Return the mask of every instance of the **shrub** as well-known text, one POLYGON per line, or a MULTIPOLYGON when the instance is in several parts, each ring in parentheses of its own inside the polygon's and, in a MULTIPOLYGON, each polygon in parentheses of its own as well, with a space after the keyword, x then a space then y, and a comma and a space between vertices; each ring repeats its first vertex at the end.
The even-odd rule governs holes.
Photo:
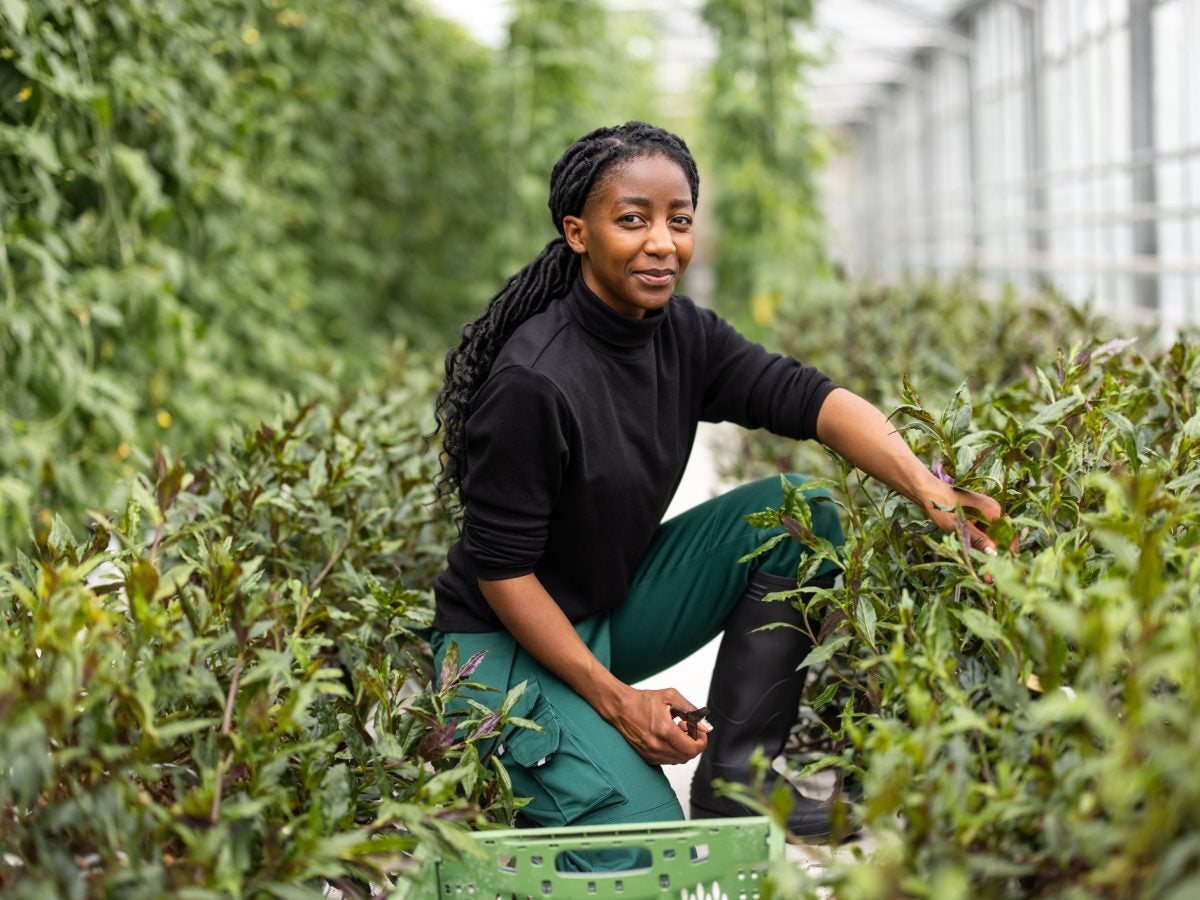
POLYGON ((809 662, 829 661, 813 705, 841 702, 840 710, 823 709, 833 751, 810 767, 850 770, 862 776, 866 798, 858 811, 879 841, 868 863, 833 868, 824 881, 839 896, 1109 896, 1191 896, 1200 877, 1200 789, 1194 762, 1200 747, 1200 686, 1196 666, 1200 644, 1200 413, 1200 347, 1190 338, 1163 352, 1138 352, 1131 341, 1078 343, 1047 365, 1016 364, 1017 377, 975 393, 962 384, 939 411, 922 402, 911 383, 900 388, 910 444, 923 459, 938 460, 960 486, 993 494, 1008 513, 992 530, 1002 548, 1018 535, 1021 550, 991 558, 965 548, 958 535, 938 533, 912 504, 837 467, 848 537, 841 559, 845 583, 808 608, 819 643, 809 662))
POLYGON ((420 634, 431 618, 430 579, 442 562, 451 524, 432 505, 435 457, 421 438, 429 387, 408 385, 337 405, 311 403, 249 433, 197 470, 158 455, 151 473, 137 479, 128 505, 117 521, 94 513, 94 533, 80 543, 61 518, 15 572, 0 574, 0 869, 0 890, 7 896, 319 896, 322 883, 333 883, 352 898, 406 876, 420 844, 442 854, 470 850, 467 828, 510 821, 516 803, 503 768, 486 742, 506 720, 480 707, 448 714, 447 705, 478 663, 449 657, 439 678, 432 679, 420 634))
POLYGON ((282 407, 281 394, 327 398, 364 373, 375 375, 392 335, 416 336, 460 322, 503 274, 494 224, 501 214, 508 151, 488 84, 492 55, 416 2, 225 0, 212 3, 146 3, 141 0, 11 0, 0 5, 0 374, 0 559, 11 561, 33 528, 46 532, 55 511, 76 524, 87 507, 121 505, 119 488, 147 463, 141 451, 161 443, 198 456, 282 407))

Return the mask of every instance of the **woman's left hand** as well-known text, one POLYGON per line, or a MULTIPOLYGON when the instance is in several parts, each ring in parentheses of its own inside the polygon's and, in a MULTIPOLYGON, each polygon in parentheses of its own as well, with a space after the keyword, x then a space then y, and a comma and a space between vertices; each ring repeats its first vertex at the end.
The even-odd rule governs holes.
POLYGON ((951 494, 936 497, 926 498, 922 504, 927 515, 934 524, 946 531, 954 532, 960 530, 960 523, 965 526, 965 536, 973 548, 992 555, 998 553, 995 542, 980 525, 969 516, 960 521, 957 517, 957 509, 946 509, 941 507, 960 507, 964 510, 974 510, 988 523, 995 521, 1003 515, 1003 510, 996 500, 987 495, 947 485, 951 494))

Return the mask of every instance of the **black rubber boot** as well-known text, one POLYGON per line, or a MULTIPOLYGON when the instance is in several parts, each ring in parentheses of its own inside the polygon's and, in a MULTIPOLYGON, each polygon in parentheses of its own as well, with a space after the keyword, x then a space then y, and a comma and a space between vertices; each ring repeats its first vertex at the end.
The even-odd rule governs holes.
MULTIPOLYGON (((796 669, 813 645, 807 633, 788 626, 755 632, 760 627, 777 622, 804 627, 803 615, 789 602, 762 602, 764 595, 797 587, 794 579, 756 571, 727 621, 714 668, 707 704, 713 729, 691 784, 691 818, 710 818, 755 815, 755 811, 731 799, 715 795, 713 779, 742 784, 752 784, 753 776, 749 760, 756 747, 770 760, 781 754, 798 714, 805 681, 804 672, 796 669)), ((793 788, 793 806, 787 826, 796 837, 816 842, 830 839, 832 832, 831 803, 805 797, 793 788)), ((831 587, 836 576, 832 574, 809 581, 807 587, 831 587)))

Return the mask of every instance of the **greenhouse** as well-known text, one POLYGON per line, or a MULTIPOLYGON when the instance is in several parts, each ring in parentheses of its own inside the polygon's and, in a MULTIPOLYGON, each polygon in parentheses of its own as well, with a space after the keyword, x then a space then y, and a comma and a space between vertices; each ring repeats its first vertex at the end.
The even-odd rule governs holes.
POLYGON ((1195 897, 1200 892, 1200 60, 1199 0, 0 0, 0 896, 19 898, 560 898, 1195 897))
MULTIPOLYGON (((796 28, 796 45, 808 55, 799 97, 836 147, 822 173, 824 205, 832 229, 831 248, 857 273, 893 277, 914 272, 947 276, 969 269, 990 282, 1029 287, 1049 284, 1118 317, 1175 328, 1197 322, 1196 239, 1199 130, 1196 63, 1187 51, 1200 37, 1200 11, 1188 0, 1148 2, 1069 0, 966 2, 951 0, 843 0, 816 4, 813 19, 796 28)), ((714 57, 714 37, 702 20, 702 3, 612 0, 609 13, 649 27, 659 37, 656 51, 643 35, 630 40, 630 50, 654 54, 659 63, 658 88, 664 111, 694 110, 703 73, 714 57)), ((465 23, 482 41, 499 43, 515 2, 443 3, 438 8, 465 23)), ((757 13, 767 30, 788 4, 763 3, 757 13)))

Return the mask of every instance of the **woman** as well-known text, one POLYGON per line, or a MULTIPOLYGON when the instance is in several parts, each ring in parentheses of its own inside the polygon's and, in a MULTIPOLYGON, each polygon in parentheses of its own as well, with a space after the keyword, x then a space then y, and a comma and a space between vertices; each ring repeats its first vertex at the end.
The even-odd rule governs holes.
MULTIPOLYGON (((439 662, 453 641, 463 656, 488 651, 473 678, 499 691, 474 697, 493 708, 510 687, 529 681, 514 714, 536 721, 542 730, 509 728, 498 748, 519 795, 533 797, 523 813, 541 826, 673 820, 684 815, 660 767, 702 755, 692 790, 693 817, 746 815, 747 808, 714 794, 712 780, 746 782, 754 747, 773 757, 782 750, 798 709, 804 674, 795 670, 811 646, 802 632, 786 627, 751 633, 765 623, 799 615, 784 604, 758 602, 769 591, 795 588, 802 547, 789 539, 746 566, 736 561, 764 539, 742 516, 781 502, 778 477, 745 485, 660 525, 687 461, 699 421, 731 421, 799 439, 815 438, 919 505, 940 528, 955 527, 947 508, 971 505, 990 521, 1001 513, 994 500, 945 485, 917 460, 879 411, 814 369, 749 342, 718 316, 673 293, 692 256, 699 177, 692 155, 680 137, 641 122, 592 131, 571 145, 552 170, 549 206, 559 236, 503 287, 450 353, 436 411, 444 442, 443 494, 462 500, 463 529, 435 586, 434 648, 439 662), (705 721, 690 730, 669 710, 696 706, 674 689, 637 690, 629 686, 682 659, 724 630, 705 721)), ((797 793, 789 825, 799 835, 817 840, 830 834, 829 808, 797 793)), ((814 531, 837 544, 842 536, 832 502, 814 503, 814 531)), ((995 552, 986 533, 970 525, 973 545, 995 552)), ((834 571, 817 571, 811 584, 830 584, 834 571)), ((604 866, 604 861, 581 860, 578 867, 604 866)))

